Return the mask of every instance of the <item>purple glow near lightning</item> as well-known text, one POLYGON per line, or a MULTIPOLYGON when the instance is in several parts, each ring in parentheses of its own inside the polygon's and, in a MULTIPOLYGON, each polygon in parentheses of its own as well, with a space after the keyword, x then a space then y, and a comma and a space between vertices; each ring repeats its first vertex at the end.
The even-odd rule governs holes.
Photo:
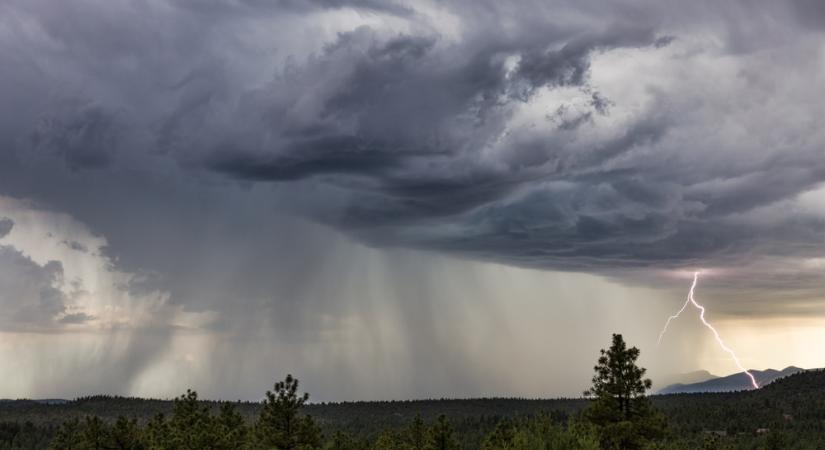
POLYGON ((676 314, 669 317, 659 336, 658 343, 661 343, 662 338, 666 332, 671 321, 679 317, 689 304, 693 304, 693 306, 700 310, 700 319, 705 326, 711 330, 719 346, 731 356, 737 367, 749 377, 753 388, 758 390, 759 386, 755 378, 741 363, 735 352, 724 343, 716 329, 705 319, 705 307, 696 302, 694 295, 694 291, 698 281, 699 271, 694 272, 693 281, 686 300, 684 304, 676 314))

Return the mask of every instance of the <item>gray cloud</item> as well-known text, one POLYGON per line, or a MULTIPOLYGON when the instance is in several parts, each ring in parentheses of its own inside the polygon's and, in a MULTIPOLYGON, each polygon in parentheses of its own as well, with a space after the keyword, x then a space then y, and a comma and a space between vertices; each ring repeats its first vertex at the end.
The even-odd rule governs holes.
POLYGON ((87 246, 81 243, 76 241, 71 240, 73 241, 63 240, 65 241, 60 242, 65 245, 69 248, 76 251, 83 253, 87 253, 89 250, 87 246))
MULTIPOLYGON (((394 246, 516 266, 604 274, 628 284, 659 285, 662 270, 708 267, 739 271, 724 280, 708 278, 706 292, 737 300, 716 309, 734 316, 816 312, 820 269, 801 260, 822 256, 825 216, 815 194, 825 180, 821 102, 810 93, 823 90, 820 65, 811 56, 822 48, 822 9, 814 2, 549 1, 499 2, 454 0, 441 2, 314 1, 156 2, 9 0, 0 6, 0 106, 0 193, 76 219, 107 242, 101 252, 114 269, 133 275, 122 287, 134 294, 160 291, 185 312, 218 311, 208 330, 227 339, 214 357, 234 361, 239 347, 273 347, 271 362, 253 366, 268 375, 288 365, 313 366, 301 347, 334 340, 355 322, 367 354, 387 355, 408 347, 408 367, 439 367, 438 383, 477 394, 492 382, 496 368, 467 356, 463 333, 438 320, 444 305, 468 295, 494 315, 496 306, 482 291, 430 286, 453 286, 453 262, 433 269, 421 255, 398 257, 394 246), (384 318, 400 323, 396 347, 385 344, 384 318), (339 233, 393 256, 376 257, 371 249, 349 244, 339 233), (460 374, 475 362, 474 378, 460 374), (376 273, 394 279, 379 284, 376 273), (768 307, 782 300, 788 309, 768 307)), ((68 307, 68 299, 55 288, 61 265, 40 265, 8 246, 0 255, 4 314, 0 326, 45 330, 87 325, 96 318, 68 307)), ((178 328, 161 320, 160 330, 115 330, 95 363, 129 384, 165 352, 178 328)), ((353 380, 364 374, 324 346, 324 356, 353 380)), ((244 375, 244 364, 221 364, 216 383, 244 375)), ((100 377, 81 377, 76 388, 83 393, 107 382, 100 377)), ((481 319, 474 331, 518 332, 481 319)), ((80 357, 62 369, 73 374, 90 370, 80 357)), ((19 224, 0 219, 0 239, 19 224)), ((85 257, 83 245, 69 238, 64 243, 85 257)), ((461 285, 480 283, 469 273, 460 274, 461 285)), ((328 382, 320 375, 310 375, 317 386, 328 382)), ((37 384, 43 389, 54 381, 44 376, 37 384)), ((110 382, 113 392, 128 389, 110 382)))
POLYGON ((51 261, 41 266, 10 246, 0 246, 0 268, 2 268, 2 283, 3 289, 0 295, 0 302, 3 306, 3 312, 0 318, 0 326, 7 330, 33 328, 38 329, 52 329, 59 318, 66 310, 67 298, 59 289, 63 274, 63 267, 58 261, 51 261))
POLYGON ((413 13, 413 9, 394 1, 360 0, 283 0, 276 2, 271 2, 263 0, 243 0, 229 4, 222 2, 201 2, 186 0, 173 0, 169 2, 178 7, 206 14, 214 15, 259 14, 263 13, 276 14, 281 14, 285 12, 300 13, 307 13, 315 10, 334 9, 353 9, 358 11, 388 13, 405 16, 413 13))
POLYGON ((81 312, 76 313, 72 313, 66 314, 60 318, 59 322, 66 324, 83 324, 95 319, 95 317, 91 315, 81 312))
POLYGON ((10 219, 3 217, 4 218, 0 218, 0 239, 8 234, 9 234, 12 229, 14 225, 14 222, 10 219))
POLYGON ((118 133, 115 121, 115 115, 96 106, 69 103, 65 106, 69 112, 54 111, 40 121, 30 138, 35 151, 50 153, 64 160, 67 166, 72 169, 87 168, 102 168, 111 163, 117 145, 118 133))
POLYGON ((790 2, 793 5, 799 21, 806 25, 816 29, 821 29, 825 28, 825 7, 822 3, 815 0, 794 0, 790 2))
MULTIPOLYGON (((17 68, 0 91, 9 105, 21 91, 35 96, 34 107, 2 122, 6 175, 2 188, 7 194, 37 198, 46 206, 74 214, 109 239, 112 260, 129 268, 167 275, 163 255, 149 257, 125 240, 127 221, 105 217, 114 205, 136 204, 129 220, 140 220, 155 205, 170 216, 192 213, 176 204, 204 194, 219 202, 234 202, 249 185, 273 185, 272 203, 375 245, 421 248, 512 264, 552 269, 605 271, 626 266, 728 264, 758 249, 766 256, 782 254, 788 244, 809 236, 808 244, 820 250, 819 218, 797 216, 769 224, 746 223, 732 218, 794 197, 821 185, 825 171, 814 136, 780 152, 755 140, 728 144, 721 129, 717 140, 698 135, 693 149, 684 135, 718 122, 713 107, 692 104, 683 92, 652 91, 661 107, 641 111, 617 130, 607 130, 616 116, 608 110, 623 107, 592 83, 592 58, 620 50, 664 52, 675 43, 690 41, 692 28, 706 26, 731 43, 732 56, 745 51, 737 39, 752 32, 722 17, 709 23, 704 14, 686 7, 681 21, 660 13, 656 7, 643 14, 644 2, 622 2, 609 9, 610 16, 593 16, 589 3, 557 5, 584 18, 576 21, 557 20, 537 3, 503 13, 497 6, 449 2, 440 7, 460 20, 459 36, 447 36, 426 10, 409 5, 365 2, 289 2, 276 5, 251 1, 234 4, 171 2, 169 10, 108 5, 99 13, 83 15, 79 9, 54 10, 38 3, 11 2, 3 8, 39 24, 37 31, 24 31, 4 45, 0 58, 17 68), (219 39, 196 24, 205 20, 228 36, 259 24, 291 21, 311 27, 320 11, 369 11, 371 18, 407 24, 405 31, 354 23, 304 46, 287 39, 283 45, 245 38, 219 39), (558 124, 555 130, 542 124, 512 125, 520 107, 535 102, 541 92, 575 90, 585 100, 568 117, 565 104, 547 105, 558 124), (159 33, 149 37, 146 27, 115 27, 136 18, 158 21, 159 33), (183 188, 186 193, 167 198, 163 191, 183 188), (32 183, 36 174, 50 179, 45 186, 32 183), (55 49, 42 44, 45 37, 60 43, 55 49), (61 15, 77 16, 75 23, 57 20, 61 15), (90 195, 98 197, 98 206, 85 204, 90 195), (146 179, 155 179, 158 189, 144 186, 146 179), (713 145, 728 145, 725 151, 713 152, 713 145), (106 194, 90 194, 103 184, 106 194), (163 179, 173 172, 180 180, 163 179)), ((796 27, 796 11, 814 8, 799 1, 779 16, 789 31, 796 27)), ((755 133, 778 141, 788 133, 780 126, 755 133)), ((196 223, 194 216, 169 219, 170 224, 196 223)), ((742 115, 756 124, 763 118, 742 115)))

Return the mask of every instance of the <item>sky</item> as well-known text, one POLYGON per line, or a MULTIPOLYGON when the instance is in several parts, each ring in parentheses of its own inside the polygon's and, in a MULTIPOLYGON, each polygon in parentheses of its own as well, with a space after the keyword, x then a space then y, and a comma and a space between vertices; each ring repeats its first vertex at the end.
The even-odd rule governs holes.
POLYGON ((577 396, 587 388, 599 351, 616 332, 641 349, 640 361, 659 388, 678 374, 703 368, 720 375, 739 371, 690 309, 674 323, 660 345, 656 341, 665 320, 682 306, 695 270, 702 270, 695 297, 747 368, 825 367, 825 101, 825 4, 817 0, 756 1, 596 0, 495 1, 491 0, 203 0, 4 0, 0 10, 0 398, 66 398, 99 393, 169 398, 191 387, 207 398, 255 400, 289 372, 319 401, 496 396, 577 396))

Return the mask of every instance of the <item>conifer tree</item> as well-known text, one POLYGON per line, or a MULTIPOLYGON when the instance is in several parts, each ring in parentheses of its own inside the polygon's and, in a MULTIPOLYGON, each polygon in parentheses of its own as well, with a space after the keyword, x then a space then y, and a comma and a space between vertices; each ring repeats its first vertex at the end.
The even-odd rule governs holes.
POLYGON ((129 420, 120 415, 112 427, 109 434, 109 443, 107 448, 117 450, 143 450, 145 447, 142 441, 141 431, 136 420, 129 420))
POLYGON ((50 444, 49 448, 56 450, 72 450, 84 448, 81 433, 81 427, 79 419, 75 418, 67 420, 60 426, 50 444))
POLYGON ((366 448, 366 445, 363 445, 355 440, 352 436, 339 430, 334 433, 331 440, 324 448, 328 450, 360 450, 366 448))
POLYGON ((453 450, 459 447, 454 435, 454 431, 451 424, 450 424, 445 415, 440 415, 431 430, 431 434, 433 442, 433 448, 437 450, 453 450))
POLYGON ((219 414, 215 421, 217 430, 218 440, 217 448, 230 450, 243 447, 246 444, 248 431, 243 417, 231 403, 226 402, 221 405, 219 414))
POLYGON ((427 450, 432 449, 433 445, 432 437, 428 431, 428 428, 420 414, 416 414, 414 419, 407 431, 408 442, 410 450, 427 450))
POLYGON ((300 410, 309 399, 309 393, 298 394, 299 381, 291 375, 287 375, 284 381, 278 382, 274 385, 274 391, 267 391, 265 400, 255 427, 257 442, 265 448, 285 449, 289 450, 293 449, 316 448, 320 446, 321 432, 310 416, 299 416, 300 410))
POLYGON ((601 444, 603 448, 614 449, 633 449, 640 448, 650 441, 663 435, 665 424, 663 415, 654 409, 645 394, 652 384, 650 380, 643 377, 647 370, 635 365, 640 353, 637 347, 628 348, 621 334, 613 334, 611 347, 607 350, 602 349, 598 364, 594 367, 595 373, 592 380, 593 386, 584 393, 594 400, 585 412, 585 418, 600 428, 601 444))
POLYGON ((514 445, 514 441, 516 433, 515 426, 509 419, 506 418, 499 421, 494 431, 487 436, 483 445, 483 449, 488 450, 503 450, 512 449, 514 445))
POLYGON ((109 436, 108 430, 106 425, 98 416, 89 417, 87 416, 81 430, 81 438, 84 448, 91 450, 102 450, 106 449, 109 436))
POLYGON ((144 439, 147 450, 161 450, 172 447, 170 446, 171 436, 170 427, 163 413, 158 413, 150 419, 145 428, 144 433, 144 439))
POLYGON ((188 389, 186 393, 175 399, 172 416, 170 422, 170 437, 169 448, 184 450, 197 450, 207 448, 215 448, 218 438, 208 406, 202 406, 198 401, 198 394, 194 391, 188 389))

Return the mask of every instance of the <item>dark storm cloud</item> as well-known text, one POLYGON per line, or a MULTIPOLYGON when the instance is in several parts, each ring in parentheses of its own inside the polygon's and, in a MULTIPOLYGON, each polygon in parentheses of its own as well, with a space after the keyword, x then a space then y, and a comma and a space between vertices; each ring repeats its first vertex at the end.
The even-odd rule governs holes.
MULTIPOLYGON (((648 45, 656 39, 650 29, 615 28, 567 41, 552 38, 546 42, 524 36, 511 42, 484 42, 473 45, 468 54, 455 53, 456 48, 437 49, 431 37, 393 36, 384 43, 376 43, 380 36, 365 28, 341 35, 307 66, 295 70, 278 81, 277 93, 294 91, 300 95, 313 95, 315 84, 307 82, 336 66, 335 82, 321 77, 328 95, 312 99, 320 104, 319 115, 281 132, 282 143, 268 148, 252 145, 250 150, 219 150, 209 159, 208 168, 241 179, 259 181, 285 181, 327 174, 350 174, 366 179, 358 185, 364 201, 352 203, 334 225, 358 228, 454 215, 495 200, 521 185, 542 175, 542 171, 497 170, 478 165, 471 154, 481 149, 466 148, 474 140, 480 147, 502 129, 512 103, 528 102, 541 87, 585 86, 590 54, 596 49, 648 45), (507 57, 517 60, 515 67, 507 69, 507 57)), ((278 117, 290 117, 295 100, 276 104, 266 113, 278 117)), ((537 160, 526 164, 539 166, 548 160, 545 149, 535 148, 537 160)), ((593 93, 595 111, 603 113, 607 100, 593 93)), ((599 149, 599 153, 609 153, 611 149, 599 149)), ((622 141, 611 146, 627 146, 622 141)), ((525 159, 512 164, 525 165, 525 159)))
POLYGON ((822 2, 815 0, 792 0, 791 3, 794 7, 800 22, 808 26, 822 30, 825 29, 825 6, 822 2))
POLYGON ((736 212, 746 211, 781 200, 811 189, 822 183, 825 178, 825 163, 813 160, 805 162, 804 168, 796 164, 786 165, 776 161, 765 167, 749 173, 738 174, 723 180, 716 180, 694 186, 686 192, 686 199, 699 201, 708 206, 702 214, 721 216, 736 212))
POLYGON ((294 143, 280 155, 247 155, 238 150, 221 150, 209 159, 207 165, 210 169, 242 179, 257 181, 284 181, 297 180, 317 175, 330 174, 373 174, 400 167, 406 159, 415 156, 408 153, 395 154, 380 148, 371 148, 370 144, 352 136, 333 136, 329 137, 310 137, 294 143))
MULTIPOLYGON (((73 333, 29 352, 32 369, 17 382, 44 396, 100 392, 157 392, 167 379, 183 385, 197 372, 221 395, 238 392, 251 399, 269 385, 272 374, 296 368, 326 396, 429 395, 437 385, 451 395, 508 391, 544 347, 512 352, 512 342, 533 343, 532 327, 587 342, 594 330, 623 326, 609 316, 627 318, 636 329, 668 307, 662 302, 642 306, 647 319, 612 295, 624 288, 589 275, 545 273, 458 262, 432 253, 517 266, 603 274, 635 287, 620 296, 667 301, 661 286, 687 286, 666 276, 703 267, 702 296, 726 300, 713 312, 759 316, 821 313, 822 255, 825 250, 825 145, 822 64, 823 20, 818 2, 630 0, 416 1, 332 0, 236 1, 5 0, 0 7, 0 206, 12 208, 0 225, 0 325, 3 330, 73 333)), ((589 368, 581 346, 549 349, 589 368)))
POLYGON ((42 119, 30 137, 32 145, 36 151, 41 151, 51 153, 64 160, 67 166, 72 169, 91 168, 103 168, 113 160, 113 153, 117 147, 118 132, 116 128, 115 117, 112 113, 91 105, 65 105, 70 109, 70 113, 56 114, 42 119))
POLYGON ((733 264, 758 254, 767 257, 815 255, 823 249, 821 218, 810 212, 759 218, 760 212, 820 186, 825 178, 821 136, 794 125, 811 119, 776 121, 775 112, 809 109, 803 117, 816 117, 816 106, 782 101, 770 79, 778 70, 753 49, 775 51, 791 65, 798 59, 800 78, 815 72, 801 55, 776 49, 791 34, 814 41, 816 30, 797 31, 800 20, 815 21, 820 8, 801 0, 781 7, 764 1, 753 8, 753 23, 735 14, 746 9, 739 1, 718 8, 625 1, 608 6, 590 2, 526 2, 511 6, 492 2, 389 3, 368 1, 192 2, 178 0, 140 3, 86 1, 74 4, 14 1, 2 5, 0 61, 9 70, 0 87, 4 108, 0 113, 0 193, 37 200, 43 207, 69 213, 107 239, 106 255, 121 269, 141 275, 132 286, 164 287, 177 302, 196 295, 184 286, 222 269, 182 260, 209 241, 227 250, 250 269, 230 283, 246 297, 266 296, 266 252, 243 241, 264 242, 283 212, 298 214, 378 246, 404 246, 517 265, 564 270, 609 271, 631 267, 733 264), (697 76, 681 84, 669 79, 683 74, 638 73, 622 82, 651 96, 653 108, 619 102, 593 82, 594 60, 605 55, 653 55, 661 61, 702 71, 693 47, 667 53, 670 47, 711 35, 723 43, 707 53, 738 63, 739 87, 775 102, 762 109, 739 91, 722 108, 697 76), (541 104, 537 117, 523 120, 523 109, 541 104), (754 40, 767 13, 778 18, 754 40), (578 104, 554 99, 553 92, 577 97, 578 104))
POLYGON ((69 302, 67 297, 59 288, 63 275, 63 265, 59 262, 53 260, 41 266, 10 246, 0 246, 0 282, 3 287, 0 297, 3 312, 0 316, 0 326, 5 330, 34 329, 52 329, 64 313, 69 302))
POLYGON ((0 238, 2 238, 8 234, 12 229, 14 225, 14 222, 10 219, 3 217, 4 218, 0 218, 0 238))

